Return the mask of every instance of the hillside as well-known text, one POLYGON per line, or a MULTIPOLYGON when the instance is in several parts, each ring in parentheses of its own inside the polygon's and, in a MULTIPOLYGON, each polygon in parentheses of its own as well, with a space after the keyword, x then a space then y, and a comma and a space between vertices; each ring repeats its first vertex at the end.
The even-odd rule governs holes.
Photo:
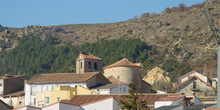
MULTIPOLYGON (((219 15, 220 9, 220 2, 216 1, 210 1, 206 3, 196 5, 188 8, 183 11, 179 11, 166 13, 162 14, 152 15, 148 17, 114 23, 90 24, 77 24, 71 25, 49 26, 41 26, 37 25, 33 26, 29 26, 24 28, 12 28, 0 29, 0 39, 1 41, 0 46, 0 50, 3 53, 17 47, 19 43, 24 36, 39 36, 41 40, 48 40, 52 46, 58 46, 70 43, 73 45, 81 45, 87 42, 98 42, 102 39, 110 40, 111 39, 139 39, 147 43, 149 47, 155 48, 157 54, 153 54, 149 56, 150 58, 140 62, 144 63, 146 70, 149 70, 157 66, 161 66, 162 69, 173 74, 179 74, 172 71, 176 68, 182 68, 180 72, 181 74, 191 69, 188 68, 194 69, 198 71, 202 71, 206 72, 210 76, 216 75, 216 60, 217 44, 215 40, 212 32, 209 25, 204 12, 205 7, 214 7, 215 9, 210 12, 215 22, 218 22, 219 15), (50 39, 46 39, 47 35, 51 36, 50 39), (186 63, 189 66, 185 66, 186 63)), ((144 74, 148 73, 144 70, 144 74)))

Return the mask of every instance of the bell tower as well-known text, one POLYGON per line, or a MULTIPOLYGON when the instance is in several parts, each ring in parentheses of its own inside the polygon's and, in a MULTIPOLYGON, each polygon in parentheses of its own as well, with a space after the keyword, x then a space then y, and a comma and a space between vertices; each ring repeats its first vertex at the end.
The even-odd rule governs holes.
POLYGON ((100 71, 101 73, 102 67, 102 59, 93 55, 84 53, 85 52, 81 52, 76 60, 76 73, 80 73, 91 72, 96 72, 100 71))

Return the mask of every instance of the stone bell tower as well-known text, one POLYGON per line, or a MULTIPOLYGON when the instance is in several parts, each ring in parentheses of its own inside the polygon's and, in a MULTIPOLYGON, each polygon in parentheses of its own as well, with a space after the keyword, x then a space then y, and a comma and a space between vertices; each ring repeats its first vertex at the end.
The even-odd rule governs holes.
POLYGON ((102 67, 102 59, 93 55, 84 53, 85 52, 81 52, 76 60, 76 73, 80 73, 91 72, 96 72, 100 71, 101 73, 102 67))

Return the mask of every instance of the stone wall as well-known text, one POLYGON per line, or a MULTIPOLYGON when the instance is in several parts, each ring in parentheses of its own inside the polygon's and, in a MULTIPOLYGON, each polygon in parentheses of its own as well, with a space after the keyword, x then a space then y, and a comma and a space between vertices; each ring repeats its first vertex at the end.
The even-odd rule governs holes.
POLYGON ((3 96, 4 95, 11 93, 20 91, 24 90, 24 81, 28 79, 30 79, 26 76, 16 76, 18 77, 14 77, 6 78, 4 80, 3 96))
POLYGON ((183 93, 187 96, 193 96, 193 93, 196 93, 196 96, 205 96, 206 93, 208 96, 216 96, 217 94, 217 93, 214 89, 207 85, 203 82, 200 80, 196 78, 192 78, 192 79, 182 85, 181 86, 179 90, 177 88, 176 93, 180 93, 181 94, 183 93), (196 82, 196 89, 193 89, 193 82, 196 82))
POLYGON ((121 78, 120 79, 120 81, 121 81, 129 85, 132 83, 134 83, 136 85, 136 89, 140 89, 141 87, 141 69, 136 67, 111 67, 113 68, 108 68, 104 70, 104 75, 107 77, 112 76, 116 78, 117 79, 121 78))
POLYGON ((76 61, 76 73, 80 73, 91 72, 97 72, 102 70, 102 61, 101 60, 89 59, 83 59, 85 60, 80 60, 76 61), (97 68, 95 68, 95 62, 97 64, 97 68), (91 65, 90 64, 90 69, 89 66, 89 61, 91 65), (82 63, 82 69, 81 66, 81 61, 82 63))

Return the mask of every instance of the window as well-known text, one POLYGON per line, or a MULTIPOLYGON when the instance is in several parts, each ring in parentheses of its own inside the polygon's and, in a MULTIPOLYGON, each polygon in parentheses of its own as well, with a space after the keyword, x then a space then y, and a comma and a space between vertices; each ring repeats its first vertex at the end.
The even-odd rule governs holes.
POLYGON ((56 89, 55 88, 55 86, 52 86, 52 90, 56 89))
POLYGON ((49 97, 45 97, 44 100, 45 105, 50 103, 50 98, 49 97))
POLYGON ((32 86, 31 89, 31 95, 36 95, 37 90, 37 86, 32 86))
POLYGON ((88 62, 88 68, 91 69, 91 62, 88 62))
POLYGON ((34 105, 36 105, 36 98, 34 98, 34 105))
POLYGON ((120 90, 121 92, 121 88, 120 86, 120 90))
POLYGON ((208 93, 205 93, 204 96, 208 96, 208 93))
POLYGON ((120 76, 117 76, 117 79, 120 80, 120 76))
POLYGON ((19 101, 19 105, 23 104, 22 103, 22 101, 19 101))
POLYGON ((44 106, 44 102, 42 101, 38 101, 38 106, 40 107, 44 106))
POLYGON ((46 86, 46 91, 49 91, 49 86, 46 86))
POLYGON ((126 92, 126 87, 124 87, 124 92, 126 92))
POLYGON ((196 89, 197 88, 196 83, 197 82, 193 82, 193 89, 196 89))
POLYGON ((98 69, 97 66, 97 62, 95 62, 94 65, 94 69, 98 69))
POLYGON ((44 86, 41 86, 41 92, 44 92, 44 86))
POLYGON ((181 95, 185 95, 185 93, 181 93, 181 95))
POLYGON ((82 61, 81 63, 81 70, 82 68, 82 61))

